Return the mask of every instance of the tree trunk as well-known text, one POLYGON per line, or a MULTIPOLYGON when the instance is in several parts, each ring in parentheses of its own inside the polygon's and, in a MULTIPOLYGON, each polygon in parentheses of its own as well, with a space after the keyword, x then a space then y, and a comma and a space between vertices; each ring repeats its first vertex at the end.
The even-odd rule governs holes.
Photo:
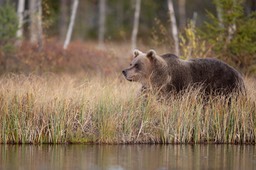
POLYGON ((17 11, 19 24, 18 22, 18 29, 16 35, 18 39, 19 37, 19 39, 23 37, 23 20, 24 10, 25 4, 25 0, 19 0, 18 3, 18 9, 17 11))
POLYGON ((133 51, 136 48, 137 44, 137 36, 139 24, 140 11, 141 5, 141 0, 136 0, 135 12, 134 16, 133 31, 132 30, 131 45, 133 51))
POLYGON ((67 35, 66 36, 66 40, 65 40, 63 48, 66 49, 70 42, 71 37, 73 30, 75 20, 78 6, 79 0, 74 0, 73 3, 73 5, 71 14, 70 23, 68 29, 67 35))
POLYGON ((106 10, 106 0, 100 0, 99 5, 99 29, 98 40, 98 44, 99 48, 104 48, 104 40, 105 30, 105 26, 106 10))
POLYGON ((32 43, 36 43, 37 39, 37 25, 36 27, 37 21, 37 16, 36 18, 37 12, 37 4, 36 6, 37 1, 35 0, 29 0, 29 7, 30 13, 29 11, 30 17, 30 42, 32 43))
POLYGON ((236 31, 236 24, 234 23, 228 26, 228 38, 227 39, 228 43, 232 41, 230 40, 232 40, 234 35, 236 31))
MULTIPOLYGON (((229 44, 233 38, 234 33, 235 35, 236 29, 236 21, 234 18, 232 22, 228 27, 228 35, 227 40, 229 44)), ((236 0, 233 0, 233 7, 236 7, 237 4, 235 3, 237 3, 236 0)))
POLYGON ((29 6, 30 12, 30 42, 38 45, 39 50, 41 50, 43 45, 43 37, 42 20, 42 5, 41 0, 30 0, 29 6))
POLYGON ((60 20, 59 24, 60 40, 64 41, 65 39, 66 34, 67 30, 68 17, 67 13, 68 15, 68 0, 61 0, 60 3, 60 20))
POLYGON ((185 27, 186 25, 186 0, 180 0, 178 1, 179 9, 179 28, 181 29, 185 27))
POLYGON ((224 27, 223 23, 223 19, 222 12, 223 12, 221 8, 217 6, 217 16, 219 21, 219 25, 222 29, 224 27))
POLYGON ((38 8, 37 23, 37 31, 38 29, 37 33, 37 37, 38 47, 40 51, 43 47, 43 35, 42 20, 42 0, 38 0, 38 8))
POLYGON ((179 55, 179 44, 178 33, 177 24, 175 16, 173 4, 172 0, 168 0, 168 6, 170 18, 171 22, 172 34, 174 41, 175 49, 175 53, 178 57, 179 55))

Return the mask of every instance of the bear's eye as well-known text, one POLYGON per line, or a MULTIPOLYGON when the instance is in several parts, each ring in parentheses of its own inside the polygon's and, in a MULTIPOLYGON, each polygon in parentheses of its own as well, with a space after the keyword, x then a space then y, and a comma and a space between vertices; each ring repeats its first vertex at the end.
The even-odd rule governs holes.
POLYGON ((137 69, 139 69, 139 64, 136 64, 133 66, 137 69))

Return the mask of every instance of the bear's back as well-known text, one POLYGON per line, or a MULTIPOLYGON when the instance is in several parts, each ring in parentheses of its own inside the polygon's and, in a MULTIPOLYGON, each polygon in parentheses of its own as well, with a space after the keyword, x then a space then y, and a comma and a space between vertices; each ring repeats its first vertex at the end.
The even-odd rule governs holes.
POLYGON ((193 83, 203 83, 207 88, 207 89, 216 91, 217 90, 221 90, 219 91, 226 90, 231 91, 241 86, 241 82, 243 82, 242 77, 239 72, 234 69, 234 68, 223 62, 217 59, 210 58, 206 58, 204 59, 192 59, 188 60, 190 70, 193 81, 193 83))
POLYGON ((177 61, 178 59, 179 61, 179 57, 173 54, 169 53, 167 54, 161 55, 161 56, 168 64, 172 63, 176 63, 177 61))
POLYGON ((217 59, 212 58, 196 59, 183 60, 173 54, 165 54, 161 56, 167 63, 168 67, 169 73, 172 78, 172 80, 169 87, 174 86, 177 92, 185 88, 190 84, 198 84, 203 85, 206 91, 219 91, 225 93, 230 93, 235 90, 243 91, 241 90, 244 89, 244 85, 242 77, 239 72, 232 67, 225 63, 217 59))

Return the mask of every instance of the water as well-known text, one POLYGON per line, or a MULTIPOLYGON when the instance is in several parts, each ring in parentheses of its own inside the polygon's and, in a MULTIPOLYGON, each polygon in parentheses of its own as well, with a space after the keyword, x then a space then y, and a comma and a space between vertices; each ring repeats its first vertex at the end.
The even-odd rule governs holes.
POLYGON ((256 146, 252 145, 0 145, 0 170, 59 170, 113 170, 165 170, 169 169, 178 170, 205 170, 209 169, 226 170, 256 170, 256 146))

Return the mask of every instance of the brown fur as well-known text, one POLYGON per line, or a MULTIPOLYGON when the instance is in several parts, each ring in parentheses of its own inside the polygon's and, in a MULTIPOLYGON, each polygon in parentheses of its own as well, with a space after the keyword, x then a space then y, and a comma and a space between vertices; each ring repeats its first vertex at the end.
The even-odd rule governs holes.
POLYGON ((166 54, 159 57, 154 50, 150 50, 147 54, 136 50, 134 52, 134 58, 131 63, 129 67, 122 71, 127 80, 141 83, 143 88, 141 89, 150 89, 156 92, 161 92, 161 94, 167 95, 173 93, 178 93, 184 90, 190 86, 200 85, 200 86, 204 91, 205 94, 221 94, 228 95, 234 92, 239 93, 245 94, 244 82, 240 73, 233 68, 227 64, 219 60, 210 58, 206 59, 192 59, 187 61, 180 59, 176 56, 172 54, 166 54))

